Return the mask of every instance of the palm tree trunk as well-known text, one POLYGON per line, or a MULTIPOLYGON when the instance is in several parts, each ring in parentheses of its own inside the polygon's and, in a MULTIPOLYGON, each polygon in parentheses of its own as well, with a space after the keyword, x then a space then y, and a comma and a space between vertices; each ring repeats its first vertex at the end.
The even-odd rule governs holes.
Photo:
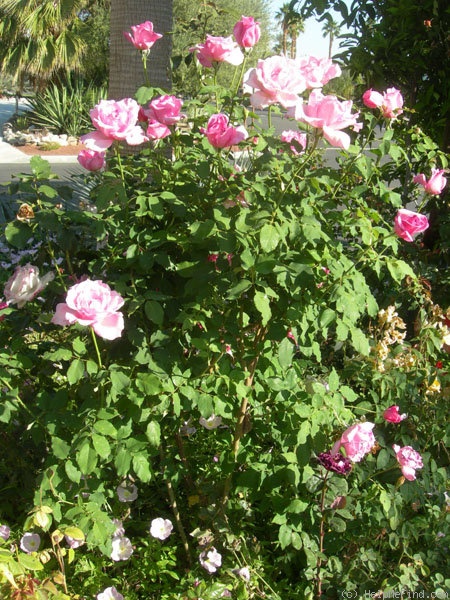
POLYGON ((328 58, 331 59, 332 57, 332 49, 334 38, 333 34, 334 33, 330 32, 329 39, 329 45, 328 58))
POLYGON ((128 97, 133 97, 137 89, 146 83, 141 54, 123 35, 123 31, 130 31, 130 27, 148 21, 153 22, 155 32, 162 33, 164 37, 157 41, 152 48, 147 61, 147 70, 150 79, 149 84, 154 87, 160 87, 168 91, 171 87, 170 62, 172 46, 172 38, 173 0, 111 0, 110 35, 110 69, 108 98, 118 100, 128 97))

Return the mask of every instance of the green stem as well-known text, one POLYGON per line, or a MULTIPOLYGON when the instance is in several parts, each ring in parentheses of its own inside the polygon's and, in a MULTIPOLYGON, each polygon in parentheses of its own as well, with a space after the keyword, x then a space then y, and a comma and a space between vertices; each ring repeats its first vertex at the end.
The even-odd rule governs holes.
POLYGON ((321 517, 319 533, 319 555, 317 559, 317 571, 316 580, 317 598, 320 598, 322 594, 322 581, 320 571, 322 564, 322 555, 324 550, 325 528, 325 497, 327 489, 327 479, 329 475, 329 471, 327 471, 324 478, 322 487, 320 505, 321 517))
POLYGON ((103 369, 103 367, 100 353, 96 335, 94 330, 91 326, 90 328, 94 345, 96 351, 97 359, 98 364, 100 369, 103 369))
POLYGON ((150 88, 150 80, 148 75, 147 66, 147 59, 151 51, 147 50, 142 52, 142 60, 143 64, 145 81, 145 85, 150 88))

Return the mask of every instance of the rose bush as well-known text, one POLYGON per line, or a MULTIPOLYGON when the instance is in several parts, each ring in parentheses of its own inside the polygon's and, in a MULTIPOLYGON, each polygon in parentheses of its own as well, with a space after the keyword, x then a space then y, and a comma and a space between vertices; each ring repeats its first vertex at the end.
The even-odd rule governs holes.
POLYGON ((2 488, 1 509, 0 596, 5 597, 49 596, 50 600, 216 598, 291 600, 342 595, 343 590, 362 597, 366 591, 443 590, 447 587, 448 477, 449 312, 445 287, 446 255, 425 237, 432 228, 431 209, 444 199, 422 191, 410 175, 447 169, 447 157, 408 121, 408 106, 391 118, 327 94, 314 86, 339 71, 328 62, 271 57, 252 66, 248 51, 236 71, 236 94, 215 84, 220 63, 237 45, 209 39, 194 51, 205 56, 204 86, 198 98, 183 101, 144 85, 134 98, 96 106, 91 112, 95 132, 85 138, 86 145, 106 148, 104 170, 86 173, 86 195, 75 200, 64 187, 53 186, 49 165, 37 156, 10 191, 26 197, 27 210, 21 210, 22 197, 2 237, 3 296, 10 295, 16 266, 56 275, 43 289, 34 277, 17 303, 1 301, 0 343, 2 488), (283 116, 282 126, 294 132, 289 140, 273 127, 273 113, 283 116), (121 143, 138 140, 136 155, 121 154, 121 143), (267 106, 267 121, 252 109, 267 106), (328 144, 338 147, 330 161, 328 144))

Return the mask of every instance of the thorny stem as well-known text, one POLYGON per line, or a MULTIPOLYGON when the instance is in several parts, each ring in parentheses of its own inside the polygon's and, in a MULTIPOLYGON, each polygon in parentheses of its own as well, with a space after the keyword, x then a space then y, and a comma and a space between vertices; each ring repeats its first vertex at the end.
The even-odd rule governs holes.
POLYGON ((174 515, 176 527, 177 527, 185 552, 188 564, 191 565, 191 558, 189 545, 181 519, 176 500, 175 493, 170 480, 166 475, 165 456, 162 443, 159 448, 161 463, 162 475, 164 480, 165 480, 169 498, 172 511, 174 515))
POLYGON ((324 549, 325 527, 325 516, 324 512, 325 506, 325 497, 327 489, 327 485, 326 485, 329 472, 327 471, 324 477, 320 503, 321 519, 320 523, 319 536, 319 555, 317 559, 317 572, 316 579, 317 597, 320 598, 322 594, 322 581, 320 571, 322 564, 322 556, 324 549))

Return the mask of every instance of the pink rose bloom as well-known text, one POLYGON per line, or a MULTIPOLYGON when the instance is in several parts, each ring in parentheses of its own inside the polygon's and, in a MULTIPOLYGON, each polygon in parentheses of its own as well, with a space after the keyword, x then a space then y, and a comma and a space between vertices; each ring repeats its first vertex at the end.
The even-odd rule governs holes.
POLYGON ((211 547, 210 550, 201 552, 199 556, 199 561, 201 565, 207 572, 211 574, 217 571, 220 567, 222 563, 222 557, 220 553, 213 547, 211 547))
POLYGON ((110 147, 115 140, 125 141, 130 145, 138 145, 148 140, 140 126, 136 124, 138 120, 140 105, 133 99, 127 98, 119 101, 111 100, 102 100, 90 111, 91 119, 96 131, 81 136, 81 141, 86 145, 88 149, 99 151, 103 151, 110 147))
POLYGON ((345 431, 333 447, 331 454, 334 455, 343 447, 347 457, 353 462, 360 462, 364 457, 372 449, 376 442, 375 438, 372 431, 375 425, 369 422, 363 422, 361 423, 356 423, 345 431))
POLYGON ((225 62, 237 66, 243 62, 244 56, 237 44, 233 41, 231 36, 226 38, 208 35, 204 44, 198 44, 190 49, 191 52, 195 52, 198 60, 202 66, 209 68, 213 67, 213 63, 225 62))
POLYGON ((397 460, 401 468, 403 476, 408 480, 412 481, 416 479, 415 470, 423 467, 423 463, 421 455, 410 446, 401 447, 395 444, 394 443, 393 448, 396 454, 397 460))
POLYGON ((233 31, 234 36, 237 42, 241 47, 250 48, 254 46, 260 39, 261 32, 259 23, 255 21, 253 17, 242 16, 240 21, 235 24, 233 31))
POLYGON ((281 133, 280 140, 287 143, 296 142, 296 144, 291 144, 290 147, 291 152, 295 155, 299 155, 303 151, 305 150, 307 143, 307 138, 306 134, 293 130, 286 130, 281 133), (302 150, 298 150, 299 146, 300 146, 302 150))
POLYGON ((446 185, 447 181, 445 175, 444 177, 445 170, 441 170, 432 168, 432 172, 431 176, 428 181, 423 173, 414 176, 413 181, 423 186, 424 190, 429 194, 434 195, 439 195, 442 191, 446 185))
POLYGON ((158 139, 162 139, 170 135, 171 133, 170 129, 164 124, 156 120, 152 119, 148 123, 146 132, 147 138, 154 140, 158 139))
POLYGON ((404 420, 407 416, 406 414, 400 414, 399 411, 399 406, 395 405, 393 405, 386 409, 383 414, 383 418, 387 421, 391 423, 399 423, 404 420))
POLYGON ((104 339, 113 340, 121 336, 124 325, 123 315, 118 311, 124 304, 123 298, 106 284, 100 281, 92 281, 88 279, 72 286, 67 293, 65 303, 59 303, 51 322, 63 326, 75 323, 92 327, 95 333, 104 339))
POLYGON ((299 60, 301 72, 305 80, 307 89, 321 88, 333 78, 338 77, 342 74, 341 69, 338 64, 332 62, 331 59, 323 58, 318 58, 311 56, 300 58, 299 60))
POLYGON ((123 595, 119 593, 117 589, 113 586, 107 588, 97 595, 96 598, 98 600, 124 600, 124 599, 123 595))
POLYGON ((106 163, 105 160, 105 154, 106 153, 88 149, 85 149, 80 151, 77 158, 79 164, 89 171, 97 171, 103 169, 106 163))
POLYGON ((147 116, 149 120, 155 120, 165 125, 170 126, 176 124, 181 119, 187 116, 181 113, 181 108, 183 103, 182 100, 172 95, 163 95, 151 101, 148 108, 143 110, 143 113, 147 116))
POLYGON ((400 209, 397 213, 394 222, 394 230, 397 235, 404 240, 410 242, 414 241, 414 235, 424 231, 430 226, 426 216, 406 209, 400 209))
POLYGON ((147 21, 135 26, 131 26, 132 33, 124 32, 124 36, 133 44, 136 49, 143 51, 149 51, 155 42, 163 36, 160 34, 153 31, 153 22, 147 21))
POLYGON ((263 60, 259 60, 257 64, 256 68, 250 69, 244 82, 245 88, 251 88, 253 92, 250 97, 250 103, 254 108, 261 109, 277 103, 286 108, 295 106, 299 100, 298 95, 306 89, 306 83, 303 75, 299 67, 298 61, 282 56, 273 56, 263 60))
POLYGON ((248 133, 244 126, 233 127, 229 125, 229 118, 224 114, 220 113, 218 114, 214 114, 210 117, 206 129, 201 127, 200 131, 206 135, 208 140, 213 147, 220 148, 229 147, 238 144, 248 137, 248 133))
POLYGON ((20 541, 20 548, 28 554, 38 551, 41 541, 40 534, 27 532, 22 537, 20 541))
POLYGON ((287 112, 288 116, 294 117, 297 121, 302 121, 314 127, 322 129, 324 138, 333 146, 348 149, 351 140, 349 135, 341 130, 347 127, 353 127, 358 126, 357 119, 360 113, 351 113, 352 101, 339 101, 336 96, 330 95, 324 96, 320 90, 315 89, 311 92, 307 106, 299 101, 295 107, 290 108, 287 112))
POLYGON ((363 101, 366 106, 370 108, 379 108, 382 112, 383 116, 387 118, 394 118, 402 113, 403 102, 403 98, 399 90, 395 88, 389 88, 382 94, 371 89, 367 90, 363 95, 363 101))
POLYGON ((0 538, 6 541, 9 539, 10 535, 10 528, 6 525, 0 525, 0 538))

